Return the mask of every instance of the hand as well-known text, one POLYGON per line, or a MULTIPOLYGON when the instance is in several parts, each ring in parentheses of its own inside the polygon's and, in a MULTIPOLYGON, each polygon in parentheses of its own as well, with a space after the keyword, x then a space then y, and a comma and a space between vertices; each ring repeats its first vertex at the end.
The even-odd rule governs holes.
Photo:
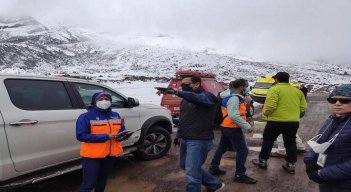
POLYGON ((326 181, 322 179, 319 174, 318 171, 314 171, 306 173, 308 174, 309 179, 319 184, 323 183, 326 181))
POLYGON ((162 94, 166 94, 164 92, 166 91, 164 90, 168 88, 157 87, 153 87, 156 89, 157 89, 157 90, 156 94, 160 96, 162 94))
POLYGON ((117 135, 118 134, 109 134, 109 139, 115 139, 117 135))
POLYGON ((307 160, 305 161, 304 161, 306 168, 306 173, 312 172, 314 171, 318 171, 320 168, 315 161, 307 160))
POLYGON ((158 95, 165 94, 175 94, 178 92, 172 88, 166 88, 160 87, 156 87, 154 88, 158 90, 157 93, 158 95))
POLYGON ((174 146, 180 146, 180 140, 177 136, 176 138, 174 138, 173 142, 174 146))
POLYGON ((251 128, 247 130, 248 133, 252 133, 254 131, 255 127, 253 125, 251 128))
POLYGON ((119 142, 121 142, 129 139, 130 137, 134 132, 130 131, 125 131, 121 132, 114 137, 115 140, 119 142))
POLYGON ((169 88, 166 90, 166 94, 175 94, 178 92, 172 88, 169 88))

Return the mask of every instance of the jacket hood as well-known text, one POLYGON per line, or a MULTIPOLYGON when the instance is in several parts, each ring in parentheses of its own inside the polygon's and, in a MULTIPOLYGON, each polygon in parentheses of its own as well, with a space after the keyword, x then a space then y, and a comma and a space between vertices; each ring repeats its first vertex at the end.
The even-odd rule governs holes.
POLYGON ((229 89, 227 89, 223 91, 220 93, 220 96, 222 99, 227 97, 230 96, 234 96, 235 95, 241 97, 242 99, 246 99, 245 98, 243 95, 239 94, 238 94, 234 92, 229 89))

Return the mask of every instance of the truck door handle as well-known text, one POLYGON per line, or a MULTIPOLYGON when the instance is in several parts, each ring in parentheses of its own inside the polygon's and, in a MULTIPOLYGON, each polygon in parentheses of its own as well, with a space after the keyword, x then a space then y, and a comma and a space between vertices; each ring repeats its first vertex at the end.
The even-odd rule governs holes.
POLYGON ((39 122, 36 120, 35 120, 24 119, 17 122, 12 122, 9 124, 15 126, 24 125, 33 125, 39 122))

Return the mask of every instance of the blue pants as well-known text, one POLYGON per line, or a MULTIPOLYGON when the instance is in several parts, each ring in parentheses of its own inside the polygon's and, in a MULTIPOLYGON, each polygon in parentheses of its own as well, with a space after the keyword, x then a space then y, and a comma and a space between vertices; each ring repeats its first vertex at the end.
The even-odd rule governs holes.
POLYGON ((223 154, 227 151, 228 146, 232 146, 236 151, 236 168, 235 175, 236 175, 240 176, 245 175, 246 171, 245 163, 248 155, 248 150, 244 134, 243 133, 241 128, 223 128, 222 126, 221 131, 221 138, 218 147, 212 160, 211 165, 213 167, 218 167, 220 164, 221 159, 223 154))
POLYGON ((95 189, 95 192, 103 192, 105 188, 107 180, 108 175, 111 170, 113 167, 116 157, 114 157, 108 156, 110 157, 102 158, 89 158, 83 157, 82 159, 83 181, 80 190, 80 192, 91 192, 92 189, 95 189))
POLYGON ((221 183, 217 179, 205 170, 202 167, 207 157, 207 153, 211 148, 213 144, 213 140, 193 140, 181 139, 180 146, 180 151, 179 155, 180 161, 180 167, 185 170, 186 180, 186 192, 201 192, 201 184, 202 184, 211 189, 213 189, 221 183))

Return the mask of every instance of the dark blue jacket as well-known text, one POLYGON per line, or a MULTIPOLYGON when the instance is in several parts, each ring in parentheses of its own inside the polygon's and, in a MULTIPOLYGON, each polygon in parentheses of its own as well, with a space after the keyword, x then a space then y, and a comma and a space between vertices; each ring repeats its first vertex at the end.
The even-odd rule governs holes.
MULTIPOLYGON (((338 133, 340 134, 338 136, 332 144, 326 151, 325 153, 327 156, 324 167, 321 170, 320 174, 321 178, 325 180, 327 184, 335 185, 339 187, 344 187, 351 190, 351 115, 346 115, 348 116, 342 118, 334 116, 330 116, 326 121, 320 130, 319 134, 325 133, 321 137, 317 142, 322 143, 328 141, 332 138, 338 133)), ((317 162, 318 154, 317 154, 311 150, 305 154, 304 161, 312 161, 317 162)))
MULTIPOLYGON (((109 135, 108 133, 104 134, 90 134, 90 121, 93 120, 104 120, 117 119, 121 119, 120 115, 118 113, 114 112, 109 108, 108 110, 103 110, 95 106, 94 106, 90 108, 89 107, 88 112, 87 112, 79 116, 76 123, 76 137, 78 141, 91 143, 96 142, 104 142, 108 140, 109 140, 109 135)), ((123 123, 122 126, 119 132, 121 132, 125 130, 125 126, 123 123)))

